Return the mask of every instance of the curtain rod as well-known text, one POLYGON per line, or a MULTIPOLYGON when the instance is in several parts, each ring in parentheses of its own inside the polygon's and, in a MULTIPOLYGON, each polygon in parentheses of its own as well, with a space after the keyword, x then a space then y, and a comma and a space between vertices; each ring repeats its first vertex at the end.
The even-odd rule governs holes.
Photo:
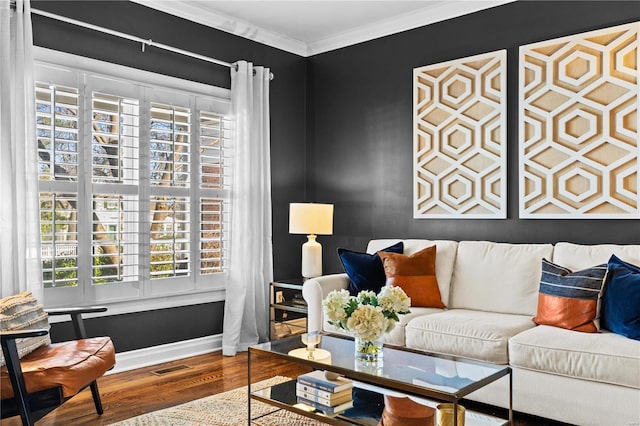
MULTIPOLYGON (((142 47, 142 52, 144 52, 146 46, 150 46, 198 59, 222 66, 237 69, 237 65, 213 58, 170 46, 162 43, 157 43, 150 39, 146 39, 121 32, 98 26, 66 17, 41 10, 32 8, 31 11, 34 14, 39 15, 86 28, 132 41, 141 43, 142 47)), ((272 72, 269 76, 271 80, 275 77, 272 72)))

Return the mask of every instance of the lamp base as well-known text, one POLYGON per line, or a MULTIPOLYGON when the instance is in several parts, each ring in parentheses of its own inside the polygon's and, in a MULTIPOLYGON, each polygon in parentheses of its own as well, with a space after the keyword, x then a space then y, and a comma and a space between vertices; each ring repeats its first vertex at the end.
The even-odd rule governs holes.
POLYGON ((314 278, 322 275, 322 245, 316 241, 316 235, 311 234, 306 237, 308 237, 308 241, 302 245, 302 276, 305 278, 314 278))

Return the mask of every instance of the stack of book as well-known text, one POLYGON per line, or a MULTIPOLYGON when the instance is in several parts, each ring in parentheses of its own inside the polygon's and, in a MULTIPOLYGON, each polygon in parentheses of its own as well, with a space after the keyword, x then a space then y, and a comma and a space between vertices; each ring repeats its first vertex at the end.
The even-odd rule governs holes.
POLYGON ((327 415, 333 415, 338 414, 352 407, 353 403, 352 396, 353 382, 347 378, 341 377, 334 379, 328 379, 323 370, 316 370, 312 372, 298 376, 297 380, 296 389, 297 402, 304 404, 327 415))

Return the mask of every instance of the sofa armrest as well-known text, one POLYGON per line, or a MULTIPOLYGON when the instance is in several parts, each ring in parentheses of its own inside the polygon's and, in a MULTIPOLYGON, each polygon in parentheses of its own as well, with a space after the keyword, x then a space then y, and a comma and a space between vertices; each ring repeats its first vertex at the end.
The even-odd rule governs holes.
POLYGON ((307 328, 309 332, 314 331, 323 331, 323 312, 322 301, 331 291, 336 290, 347 289, 349 281, 348 277, 346 273, 337 274, 327 275, 306 280, 303 285, 303 297, 307 303, 308 314, 307 315, 307 328))

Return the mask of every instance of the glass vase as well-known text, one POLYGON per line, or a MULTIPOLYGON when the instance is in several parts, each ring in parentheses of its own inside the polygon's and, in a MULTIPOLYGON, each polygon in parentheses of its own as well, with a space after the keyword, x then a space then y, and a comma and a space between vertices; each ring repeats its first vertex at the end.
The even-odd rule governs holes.
POLYGON ((357 361, 371 362, 372 363, 382 361, 383 357, 383 340, 384 340, 382 336, 376 340, 365 340, 359 337, 355 336, 355 357, 357 361))

